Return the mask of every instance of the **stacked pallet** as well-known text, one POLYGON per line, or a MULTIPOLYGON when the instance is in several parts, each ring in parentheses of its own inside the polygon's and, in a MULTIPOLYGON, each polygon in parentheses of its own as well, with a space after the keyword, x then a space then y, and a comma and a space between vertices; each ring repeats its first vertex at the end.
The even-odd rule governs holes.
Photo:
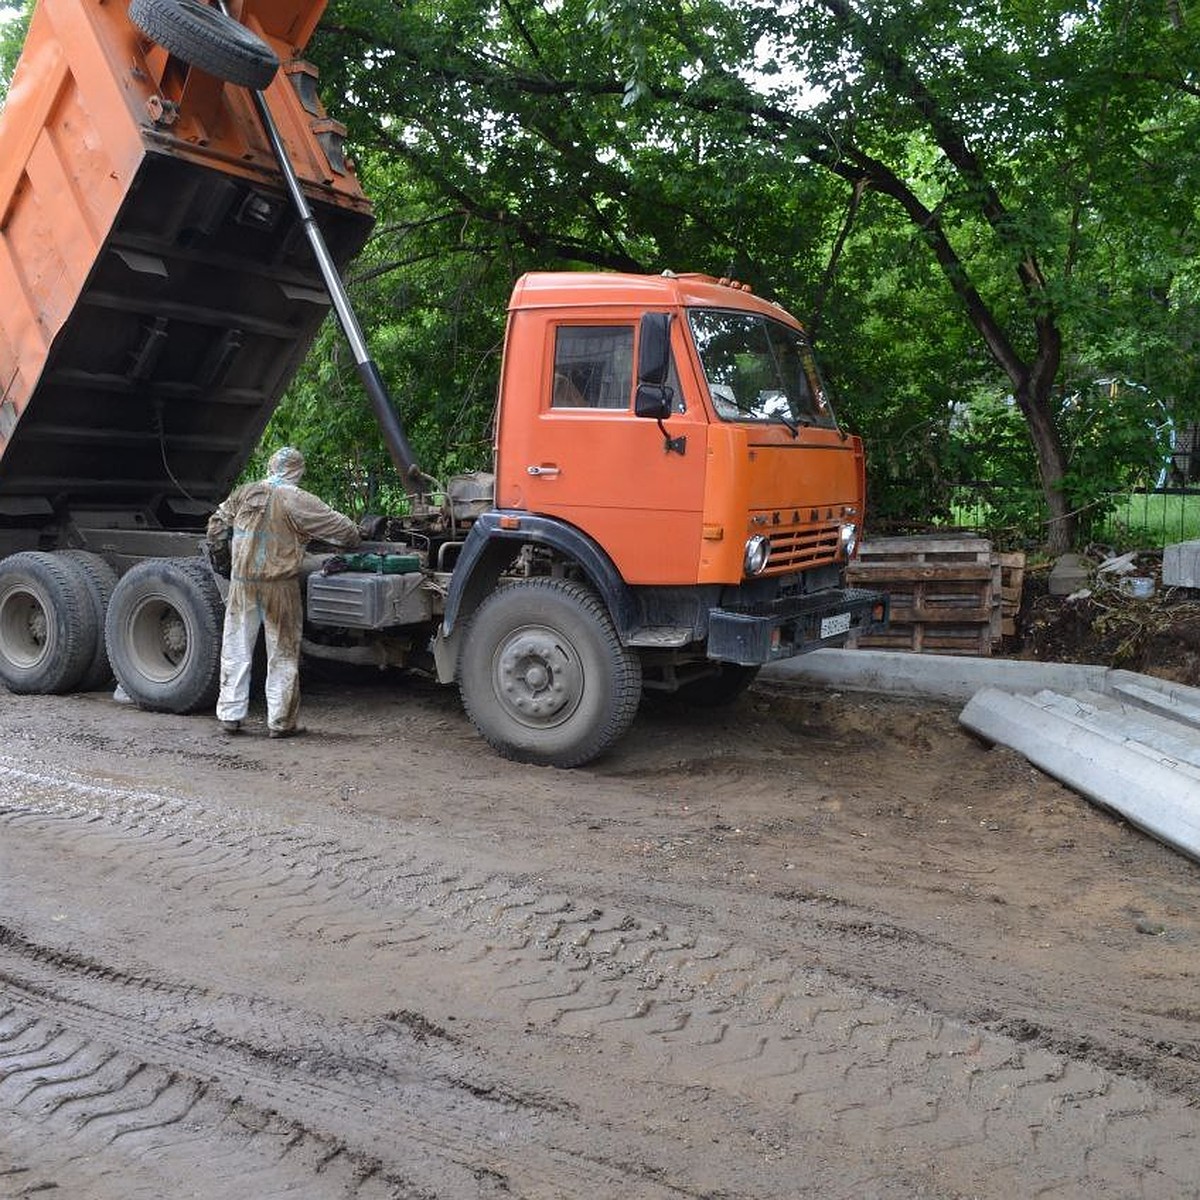
POLYGON ((1024 552, 1000 553, 996 555, 1001 571, 1001 636, 1006 637, 1014 637, 1017 633, 1017 618, 1021 603, 1026 559, 1024 552))
POLYGON ((858 559, 849 569, 847 582, 854 586, 873 588, 890 593, 891 617, 889 629, 858 635, 858 647, 982 656, 987 656, 1006 631, 1005 619, 1014 633, 1025 557, 994 554, 990 541, 976 537, 931 535, 914 537, 877 539, 863 545, 858 559))

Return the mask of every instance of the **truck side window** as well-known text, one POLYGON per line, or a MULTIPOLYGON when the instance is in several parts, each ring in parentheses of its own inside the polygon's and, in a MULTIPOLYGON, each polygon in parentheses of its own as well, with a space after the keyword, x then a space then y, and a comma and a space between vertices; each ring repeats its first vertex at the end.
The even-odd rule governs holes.
POLYGON ((562 325, 556 331, 552 408, 583 408, 628 409, 632 396, 634 326, 596 326, 562 325))

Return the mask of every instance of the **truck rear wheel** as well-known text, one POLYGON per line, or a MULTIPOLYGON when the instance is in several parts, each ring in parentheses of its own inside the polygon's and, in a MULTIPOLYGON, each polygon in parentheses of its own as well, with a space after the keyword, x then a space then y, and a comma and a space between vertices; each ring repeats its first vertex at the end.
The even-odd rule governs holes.
POLYGON ((225 81, 257 90, 266 89, 280 65, 274 52, 259 36, 235 19, 199 0, 130 0, 129 18, 145 35, 185 62, 225 81))
POLYGON ((0 679, 11 692, 22 694, 62 694, 70 691, 78 684, 93 655, 99 633, 80 568, 52 553, 28 551, 14 554, 0 562, 0 679))
POLYGON ((142 709, 185 714, 214 706, 219 686, 223 604, 210 568, 202 559, 191 559, 149 559, 134 566, 119 580, 109 603, 105 632, 108 653, 115 675, 130 699, 142 709))
POLYGON ((605 606, 593 592, 579 583, 558 579, 531 579, 499 588, 480 605, 465 633, 458 669, 460 690, 467 714, 481 735, 503 756, 522 762, 567 768, 581 765, 597 757, 626 732, 637 710, 641 685, 641 665, 636 653, 622 644, 605 606))
POLYGON ((92 654, 77 684, 79 691, 94 691, 105 687, 113 678, 105 641, 104 626, 108 605, 117 581, 117 573, 101 556, 87 551, 73 549, 60 552, 60 557, 74 564, 83 577, 96 637, 92 654))

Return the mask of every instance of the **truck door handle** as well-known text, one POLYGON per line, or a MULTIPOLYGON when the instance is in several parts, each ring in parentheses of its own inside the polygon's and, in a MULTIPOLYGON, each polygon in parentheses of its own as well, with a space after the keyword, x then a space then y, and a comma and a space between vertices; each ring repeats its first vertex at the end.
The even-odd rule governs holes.
POLYGON ((526 468, 528 476, 556 476, 560 474, 560 470, 557 466, 551 465, 530 465, 526 468))

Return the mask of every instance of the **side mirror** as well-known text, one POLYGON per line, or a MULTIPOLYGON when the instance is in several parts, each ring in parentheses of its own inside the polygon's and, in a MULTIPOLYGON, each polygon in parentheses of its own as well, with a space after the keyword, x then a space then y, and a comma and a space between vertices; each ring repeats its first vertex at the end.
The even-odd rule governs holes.
POLYGON ((643 315, 640 322, 638 345, 637 384, 634 405, 635 416, 662 421, 671 415, 673 399, 672 389, 666 384, 670 368, 670 313, 648 312, 643 315))
POLYGON ((673 402, 673 390, 668 386, 640 382, 635 392, 634 405, 635 416, 663 421, 671 415, 673 402))
POLYGON ((686 451, 686 436, 671 438, 663 422, 672 415, 675 391, 668 385, 671 363, 670 334, 671 314, 648 311, 642 316, 639 327, 637 386, 634 399, 634 416, 656 420, 663 436, 665 452, 683 455, 686 451))
POLYGON ((639 385, 665 385, 669 374, 671 358, 670 353, 670 331, 671 315, 667 313, 649 312, 643 315, 640 322, 639 336, 637 381, 639 385))

